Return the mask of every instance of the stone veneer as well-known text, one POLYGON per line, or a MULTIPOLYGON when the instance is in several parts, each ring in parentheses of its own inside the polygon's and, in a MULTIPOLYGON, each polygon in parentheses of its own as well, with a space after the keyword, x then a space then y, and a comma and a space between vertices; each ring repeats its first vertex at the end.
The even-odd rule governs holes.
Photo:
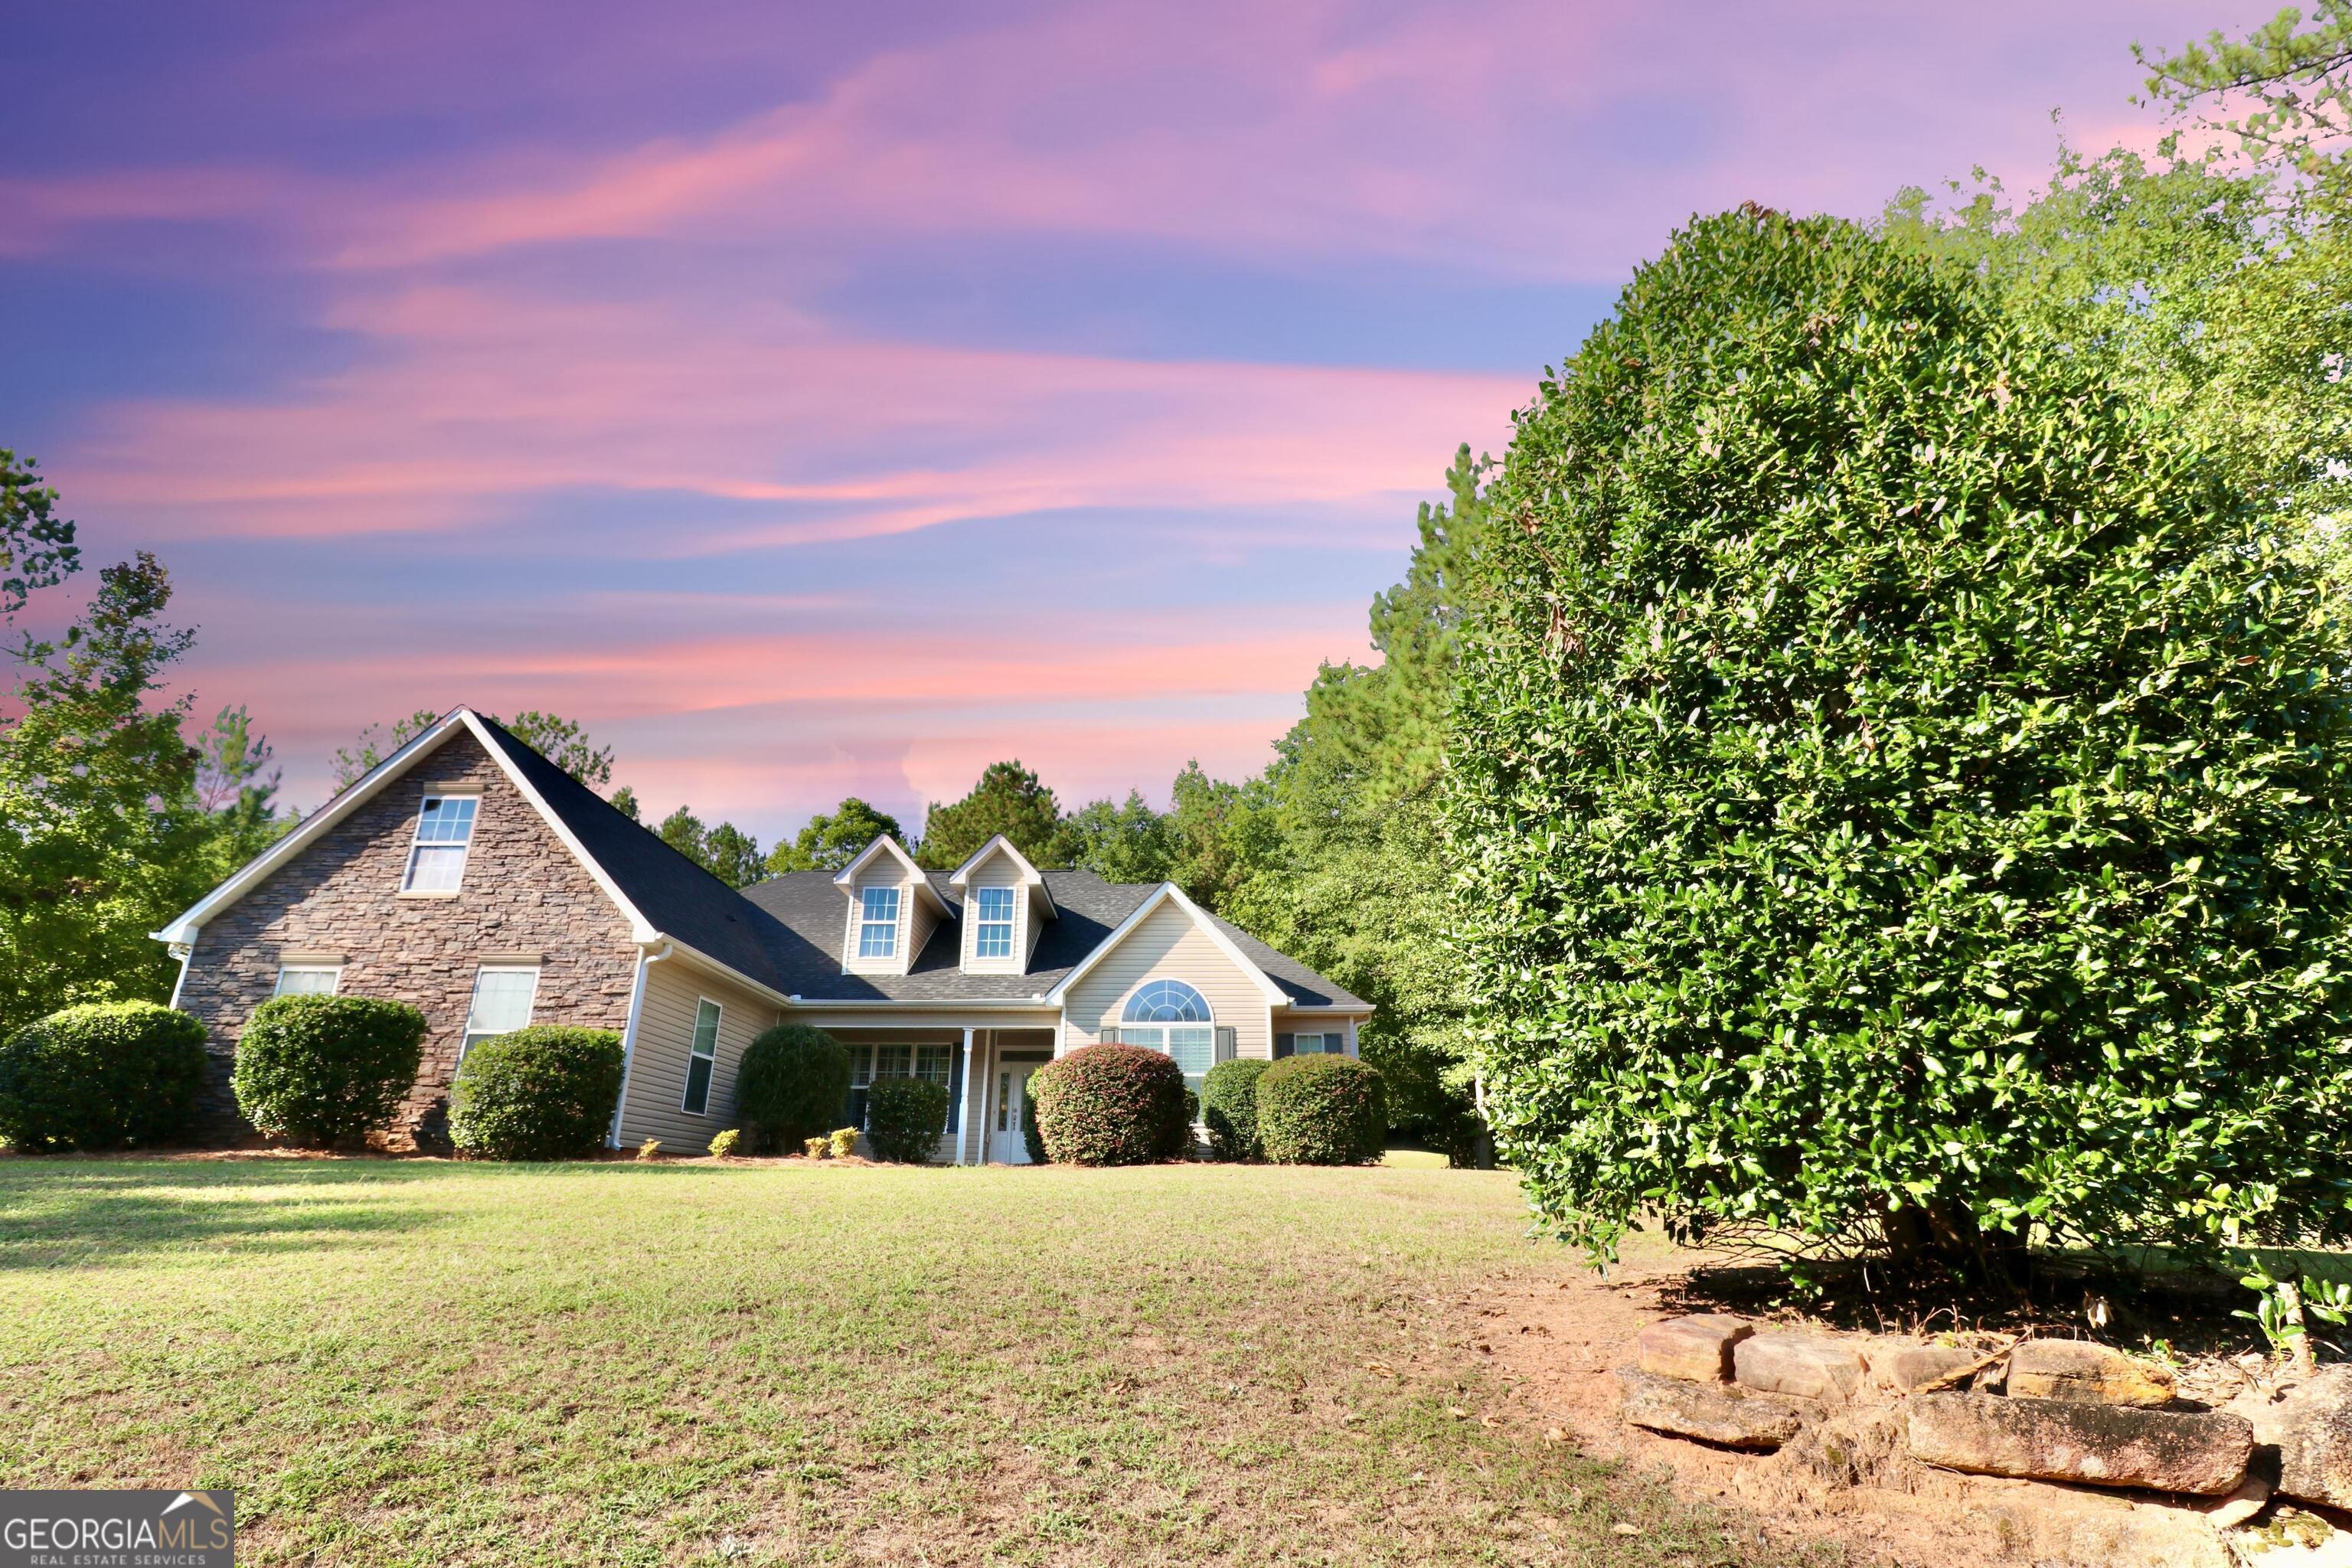
POLYGON ((255 1007, 274 994, 281 953, 341 957, 341 994, 402 999, 421 1008, 429 1025, 422 1069, 388 1141, 395 1147, 436 1146, 469 1008, 477 965, 509 955, 538 954, 541 971, 531 1022, 625 1028, 637 956, 621 912, 474 737, 462 730, 202 929, 187 964, 178 1003, 206 1024, 214 1062, 202 1107, 204 1123, 216 1140, 251 1135, 229 1091, 228 1076, 237 1038, 255 1007), (402 896, 399 888, 422 799, 443 785, 478 785, 481 798, 461 888, 454 897, 402 896))

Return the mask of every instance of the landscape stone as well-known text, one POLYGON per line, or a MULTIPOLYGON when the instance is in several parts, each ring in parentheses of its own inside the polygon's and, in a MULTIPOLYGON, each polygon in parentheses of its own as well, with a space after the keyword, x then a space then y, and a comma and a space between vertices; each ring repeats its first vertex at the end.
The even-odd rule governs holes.
POLYGON ((2336 1508, 2352 1508, 2352 1365, 2336 1364, 2322 1369, 2305 1382, 2272 1395, 2252 1394, 2231 1402, 2226 1409, 2251 1420, 2257 1444, 2277 1450, 2277 1494, 2289 1500, 2336 1508))
POLYGON ((1754 1333, 1751 1323, 1728 1314, 1696 1314, 1653 1322, 1642 1331, 1637 1342, 1637 1364, 1642 1371, 1661 1376, 1703 1382, 1723 1382, 1732 1374, 1734 1346, 1754 1333))
POLYGON ((1979 1360, 1981 1352, 1970 1349, 1903 1342, 1874 1346, 1869 1354, 1870 1365, 1880 1382, 1906 1394, 1979 1360))
POLYGON ((1861 1384, 1864 1369, 1860 1356, 1852 1345, 1825 1336, 1776 1332, 1754 1335, 1737 1343, 1734 1353, 1734 1375, 1738 1384, 1756 1390, 1836 1404, 1847 1402, 1861 1384))
POLYGON ((2207 1512, 2206 1518, 2216 1529, 2226 1530, 2242 1526, 2259 1515, 2269 1503, 2273 1489, 2268 1480, 2254 1475, 2250 1475, 2242 1484, 2218 1505, 2207 1512))
POLYGON ((1907 1446, 1914 1459, 1964 1472, 2212 1496, 2231 1493, 2244 1480, 2253 1450, 2254 1432, 2245 1418, 2221 1412, 2170 1413, 2099 1404, 1953 1393, 1929 1393, 1906 1402, 1907 1446))
POLYGON ((2170 1368, 2104 1346, 2078 1341, 2049 1339, 2026 1342, 2012 1352, 2009 1361, 2007 1388, 2012 1397, 2140 1407, 2158 1407, 2170 1402, 2177 1391, 2170 1368))
POLYGON ((1757 1450, 1776 1449, 1795 1435, 1804 1424, 1805 1408, 1794 1400, 1730 1385, 1707 1384, 1623 1367, 1616 1373, 1622 1394, 1621 1414, 1628 1423, 1652 1431, 1699 1439, 1729 1447, 1757 1450))

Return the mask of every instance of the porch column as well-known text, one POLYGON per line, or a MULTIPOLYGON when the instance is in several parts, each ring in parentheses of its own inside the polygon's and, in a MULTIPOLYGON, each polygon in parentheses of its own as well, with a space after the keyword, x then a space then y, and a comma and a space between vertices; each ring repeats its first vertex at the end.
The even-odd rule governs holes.
POLYGON ((954 1164, 961 1165, 966 1163, 966 1150, 974 1129, 972 1110, 974 1069, 973 1056, 974 1029, 967 1025, 962 1030, 962 1074, 963 1101, 958 1119, 958 1144, 954 1164))
POLYGON ((989 1163, 989 1141, 991 1134, 989 1121, 992 1106, 992 1074, 989 1069, 987 1058, 983 1057, 981 1063, 980 1131, 981 1140, 975 1158, 975 1163, 983 1166, 989 1163))

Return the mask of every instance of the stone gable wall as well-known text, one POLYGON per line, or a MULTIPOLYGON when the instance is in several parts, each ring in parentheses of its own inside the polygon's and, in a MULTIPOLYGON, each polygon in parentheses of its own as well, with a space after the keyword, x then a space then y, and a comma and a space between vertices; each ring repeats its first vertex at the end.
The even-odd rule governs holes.
POLYGON ((422 1070, 389 1141, 396 1147, 437 1145, 478 964, 507 954, 538 953, 541 968, 531 1022, 625 1028, 637 956, 624 916, 478 742, 462 731, 201 930, 187 965, 179 1004, 206 1024, 214 1063, 204 1100, 204 1125, 226 1142, 252 1134, 236 1112, 227 1080, 237 1040, 254 1008, 274 994, 281 954, 336 954, 343 960, 340 993, 399 999, 419 1006, 430 1025, 422 1070), (421 802, 433 785, 479 785, 480 804, 460 891, 452 898, 403 897, 399 889, 421 802))

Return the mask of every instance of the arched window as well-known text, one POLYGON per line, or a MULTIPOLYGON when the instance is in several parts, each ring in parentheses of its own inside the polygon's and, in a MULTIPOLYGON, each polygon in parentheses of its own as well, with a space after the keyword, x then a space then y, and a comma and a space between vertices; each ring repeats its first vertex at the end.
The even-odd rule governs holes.
POLYGON ((1213 1014, 1207 1002, 1196 989, 1181 981, 1162 979, 1148 983, 1130 998, 1123 1014, 1123 1022, 1137 1024, 1184 1024, 1205 1025, 1213 1023, 1213 1014))
POLYGON ((1202 994, 1182 981, 1161 979, 1147 982, 1129 999, 1117 1031, 1118 1041, 1165 1052, 1177 1061, 1189 1085, 1197 1094, 1203 1077, 1215 1059, 1216 1037, 1212 1010, 1202 994))

